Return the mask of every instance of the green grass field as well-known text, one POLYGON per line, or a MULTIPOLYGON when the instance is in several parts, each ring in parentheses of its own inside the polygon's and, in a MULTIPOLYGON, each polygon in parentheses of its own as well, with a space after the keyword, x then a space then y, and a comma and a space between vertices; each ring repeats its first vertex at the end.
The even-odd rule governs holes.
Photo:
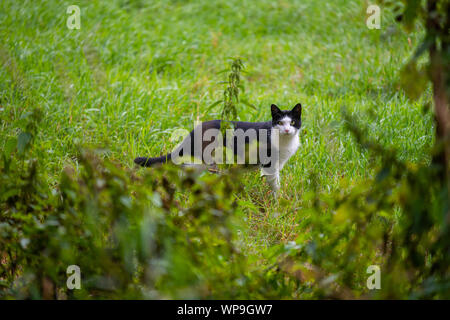
POLYGON ((429 162, 434 130, 432 115, 424 106, 431 102, 430 89, 418 102, 408 99, 398 85, 400 68, 409 60, 423 33, 420 27, 408 34, 397 26, 390 11, 383 8, 380 31, 366 28, 366 1, 321 1, 315 0, 293 1, 210 0, 192 1, 77 1, 81 11, 81 30, 69 30, 66 25, 68 1, 13 1, 5 0, 0 6, 0 146, 3 150, 9 137, 17 136, 22 119, 33 107, 40 107, 44 114, 30 152, 37 159, 51 186, 56 186, 64 166, 77 166, 77 146, 100 148, 104 157, 130 168, 134 167, 133 159, 137 156, 159 156, 175 146, 169 140, 172 131, 179 128, 193 129, 195 119, 210 120, 220 117, 221 104, 207 112, 209 106, 222 97, 225 74, 218 71, 229 68, 229 57, 240 57, 246 66, 242 81, 246 90, 240 95, 257 108, 239 104, 237 121, 265 121, 270 119, 270 105, 274 103, 287 110, 300 101, 303 106, 303 125, 300 136, 301 147, 281 173, 281 193, 279 202, 274 201, 267 186, 257 172, 246 173, 243 178, 244 191, 236 195, 247 228, 239 232, 244 254, 255 257, 255 263, 264 265, 263 251, 272 245, 291 241, 308 232, 306 225, 311 213, 307 208, 308 194, 317 186, 324 193, 338 192, 345 180, 349 188, 373 176, 378 165, 376 159, 358 146, 353 137, 345 128, 342 111, 346 110, 369 128, 370 136, 386 147, 395 147, 399 159, 419 164, 429 162))

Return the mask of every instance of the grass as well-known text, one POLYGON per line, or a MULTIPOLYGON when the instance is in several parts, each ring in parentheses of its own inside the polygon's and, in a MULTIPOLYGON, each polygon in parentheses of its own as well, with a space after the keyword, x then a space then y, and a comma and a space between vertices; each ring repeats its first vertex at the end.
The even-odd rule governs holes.
POLYGON ((300 149, 281 172, 281 205, 272 199, 257 171, 245 174, 243 193, 237 196, 241 208, 246 214, 248 228, 241 233, 244 250, 258 258, 270 244, 290 241, 307 231, 304 223, 310 217, 305 205, 314 186, 325 192, 337 191, 345 178, 351 187, 373 175, 376 161, 358 147, 350 133, 344 129, 343 109, 368 125, 371 136, 386 146, 395 147, 399 158, 416 163, 428 162, 433 139, 432 115, 425 106, 431 102, 430 91, 417 102, 408 99, 398 87, 399 70, 411 55, 423 32, 419 25, 411 35, 397 28, 389 10, 383 7, 381 30, 369 30, 365 25, 367 1, 337 1, 270 1, 233 0, 221 1, 78 1, 81 12, 81 30, 68 30, 66 8, 73 3, 61 1, 5 1, 0 4, 0 118, 0 147, 4 149, 8 137, 17 135, 21 117, 37 105, 45 114, 32 151, 48 174, 48 184, 55 185, 64 166, 76 166, 77 144, 103 148, 104 156, 132 168, 135 156, 157 156, 170 150, 173 145, 168 138, 175 128, 191 129, 195 119, 210 120, 220 116, 220 105, 207 113, 208 106, 221 97, 223 74, 217 73, 228 66, 228 57, 240 56, 246 65, 244 97, 256 106, 256 110, 244 105, 239 106, 238 120, 261 121, 270 119, 270 105, 274 103, 287 109, 299 102, 303 105, 303 123, 300 149))

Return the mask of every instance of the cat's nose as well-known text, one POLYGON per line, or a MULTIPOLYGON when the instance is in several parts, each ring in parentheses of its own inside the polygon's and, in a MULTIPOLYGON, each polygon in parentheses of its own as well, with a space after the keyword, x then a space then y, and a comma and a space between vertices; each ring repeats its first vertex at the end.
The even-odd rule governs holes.
POLYGON ((284 132, 287 133, 289 132, 289 129, 285 129, 284 132))

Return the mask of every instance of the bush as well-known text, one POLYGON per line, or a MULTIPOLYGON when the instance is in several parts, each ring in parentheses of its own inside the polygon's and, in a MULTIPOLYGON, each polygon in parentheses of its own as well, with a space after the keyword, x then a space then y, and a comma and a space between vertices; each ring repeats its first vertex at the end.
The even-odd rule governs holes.
MULTIPOLYGON (((277 297, 283 289, 268 282, 263 286, 258 270, 254 271, 240 251, 236 234, 240 225, 239 220, 240 212, 233 195, 238 189, 234 182, 239 173, 232 171, 224 177, 167 166, 162 169, 149 170, 140 175, 101 158, 94 151, 80 151, 78 162, 80 166, 78 171, 70 167, 64 169, 59 183, 53 188, 47 185, 36 160, 16 157, 16 153, 4 154, 1 169, 1 197, 0 238, 2 258, 1 272, 2 286, 0 293, 3 298, 60 298, 90 299, 95 298, 223 298, 277 297), (82 281, 81 290, 68 290, 66 269, 71 264, 81 268, 82 281)), ((269 275, 266 280, 274 279, 269 275)))
POLYGON ((56 186, 46 184, 45 172, 41 171, 37 160, 32 158, 32 143, 39 111, 31 114, 18 139, 11 138, 3 152, 0 181, 1 195, 0 237, 2 261, 0 294, 4 298, 33 298, 83 299, 124 298, 341 298, 375 297, 388 298, 448 298, 449 274, 448 194, 440 176, 443 169, 430 164, 415 165, 398 161, 393 150, 386 150, 369 139, 362 125, 347 117, 347 123, 360 145, 368 147, 380 160, 381 166, 377 177, 353 187, 343 178, 341 193, 329 194, 312 190, 302 196, 312 217, 303 228, 308 231, 301 234, 296 241, 268 247, 262 265, 260 258, 242 255, 239 233, 243 228, 243 213, 238 205, 240 172, 236 168, 221 176, 170 166, 137 172, 103 159, 96 151, 80 150, 77 161, 79 168, 65 167, 56 186), (383 289, 371 294, 366 286, 367 266, 377 264, 381 267, 383 289), (68 290, 66 267, 76 264, 81 269, 82 283, 80 290, 68 290), (22 150, 20 139, 26 131, 30 137, 22 150))

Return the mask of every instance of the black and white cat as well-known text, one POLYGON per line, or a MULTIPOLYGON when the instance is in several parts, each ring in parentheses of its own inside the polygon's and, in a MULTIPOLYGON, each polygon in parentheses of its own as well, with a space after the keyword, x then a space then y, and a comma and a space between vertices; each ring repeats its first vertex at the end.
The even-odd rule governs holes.
POLYGON ((215 152, 217 147, 226 146, 233 150, 234 155, 239 158, 237 164, 248 164, 261 166, 261 175, 266 177, 267 181, 275 192, 279 190, 280 184, 279 173, 286 163, 295 153, 299 146, 299 130, 301 126, 301 115, 302 107, 299 103, 291 110, 281 110, 273 103, 271 107, 272 120, 265 122, 250 122, 230 121, 234 129, 228 130, 223 137, 220 129, 223 120, 215 120, 203 122, 196 126, 172 152, 164 156, 152 158, 139 157, 134 160, 135 163, 145 167, 168 162, 180 164, 179 159, 187 157, 196 160, 192 163, 210 166, 220 163, 221 158, 215 152), (255 143, 259 146, 254 158, 249 155, 248 146, 255 143))

